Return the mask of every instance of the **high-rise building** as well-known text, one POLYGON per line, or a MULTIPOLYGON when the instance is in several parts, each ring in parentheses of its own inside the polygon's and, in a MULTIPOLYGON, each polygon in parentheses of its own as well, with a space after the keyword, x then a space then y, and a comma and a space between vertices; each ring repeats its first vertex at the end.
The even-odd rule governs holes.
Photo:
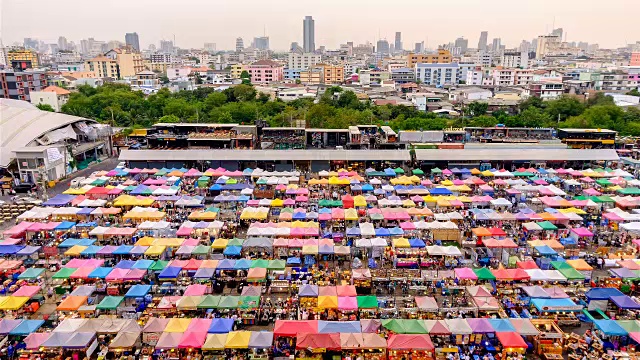
POLYGON ((125 42, 127 46, 130 46, 137 51, 140 51, 139 37, 137 33, 133 32, 134 33, 126 33, 125 36, 125 42))
POLYGON ((560 38, 555 35, 543 35, 538 37, 537 41, 536 54, 536 59, 543 59, 546 54, 552 50, 556 49, 560 43, 560 38))
POLYGON ((501 45, 501 38, 494 38, 492 42, 492 50, 494 53, 500 51, 501 45))
POLYGON ((296 52, 301 53, 303 52, 303 48, 299 46, 298 42, 292 42, 290 46, 290 52, 296 52))
POLYGON ((46 76, 44 71, 38 71, 20 72, 12 70, 0 71, 0 98, 30 101, 30 91, 40 91, 47 86, 46 76))
POLYGON ((488 32, 486 31, 482 31, 480 35, 479 41, 478 44, 478 50, 482 51, 486 51, 487 50, 488 32))
POLYGON ((315 47, 315 22, 311 16, 306 16, 303 22, 303 48, 304 52, 314 52, 316 48, 315 47))
POLYGON ((38 54, 35 50, 29 49, 14 49, 6 52, 7 60, 7 64, 13 68, 19 70, 23 70, 31 68, 37 68, 39 65, 39 61, 38 54))
POLYGON ((64 51, 69 50, 69 46, 66 37, 62 36, 60 36, 58 40, 58 49, 64 51))
POLYGON ((217 49, 216 43, 204 43, 204 50, 210 53, 214 53, 218 50, 217 49))
POLYGON ((389 43, 386 39, 381 39, 377 41, 376 48, 376 53, 381 54, 389 54, 390 50, 389 43))
POLYGON ((24 38, 23 45, 26 49, 32 49, 37 50, 39 46, 39 41, 36 39, 28 38, 24 38))
POLYGON ((244 50, 244 46, 243 39, 240 37, 239 36, 236 40, 236 46, 235 48, 236 52, 242 52, 244 50))
POLYGON ((253 46, 255 49, 262 50, 269 50, 269 37, 267 36, 263 36, 261 37, 255 37, 253 41, 253 46))
POLYGON ((160 43, 160 51, 164 52, 165 53, 173 53, 174 51, 174 46, 173 41, 169 40, 161 40, 160 43))
POLYGON ((558 29, 553 29, 551 33, 552 36, 557 36, 561 41, 563 38, 563 28, 556 28, 558 29))
POLYGON ((461 54, 465 53, 467 51, 468 47, 468 40, 463 38, 464 37, 460 37, 455 40, 455 47, 460 49, 461 54))
POLYGON ((401 32, 396 32, 395 35, 395 51, 399 51, 398 52, 403 50, 401 36, 401 32))
POLYGON ((424 50, 424 42, 416 42, 414 48, 414 52, 417 53, 422 53, 424 50))
POLYGON ((587 51, 589 46, 588 42, 584 42, 580 41, 582 42, 578 42, 577 47, 583 51, 587 51))

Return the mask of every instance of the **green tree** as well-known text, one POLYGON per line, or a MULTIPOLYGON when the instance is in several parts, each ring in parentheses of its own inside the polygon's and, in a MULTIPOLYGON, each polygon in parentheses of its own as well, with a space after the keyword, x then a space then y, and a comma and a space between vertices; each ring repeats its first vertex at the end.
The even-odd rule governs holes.
POLYGON ((47 104, 40 103, 35 106, 40 110, 51 112, 55 112, 54 108, 51 105, 47 104))
POLYGON ((485 115, 488 109, 488 103, 482 102, 473 102, 468 105, 468 109, 471 115, 474 116, 478 116, 485 115))
POLYGON ((550 125, 551 119, 548 113, 544 112, 540 109, 532 106, 526 109, 519 114, 520 126, 531 127, 544 127, 550 125))
POLYGON ((605 94, 601 92, 597 92, 587 100, 587 104, 589 107, 599 105, 615 105, 613 98, 613 97, 605 95, 605 94))
POLYGON ((562 121, 567 119, 572 116, 577 116, 583 113, 586 107, 582 102, 573 97, 567 96, 563 96, 556 100, 548 101, 545 108, 545 112, 554 120, 562 121))
POLYGON ((251 77, 247 70, 243 70, 241 73, 240 78, 242 82, 242 84, 247 85, 251 85, 251 77))
POLYGON ((267 103, 270 99, 270 97, 268 94, 261 92, 258 95, 257 101, 263 104, 267 103))
POLYGON ((210 110, 215 107, 218 107, 223 105, 228 102, 227 101, 227 97, 224 93, 220 92, 214 92, 210 94, 209 94, 204 101, 205 109, 210 110))
POLYGON ((640 91, 637 89, 632 89, 632 90, 626 93, 626 95, 636 96, 640 96, 640 91))
POLYGON ((174 115, 165 115, 160 118, 158 122, 163 123, 179 123, 181 119, 174 115))
POLYGON ((546 107, 542 99, 538 97, 534 96, 529 96, 527 99, 519 104, 519 108, 522 112, 530 107, 542 108, 546 107))
POLYGON ((170 81, 167 75, 165 74, 164 74, 159 77, 159 81, 163 84, 168 84, 170 81))
POLYGON ((361 103, 353 91, 345 91, 340 93, 337 102, 337 106, 345 108, 349 108, 351 109, 358 110, 362 108, 362 104, 361 103))
POLYGON ((232 88, 233 90, 233 94, 234 98, 238 101, 252 101, 256 99, 256 95, 257 93, 254 87, 250 85, 241 84, 236 86, 232 88))

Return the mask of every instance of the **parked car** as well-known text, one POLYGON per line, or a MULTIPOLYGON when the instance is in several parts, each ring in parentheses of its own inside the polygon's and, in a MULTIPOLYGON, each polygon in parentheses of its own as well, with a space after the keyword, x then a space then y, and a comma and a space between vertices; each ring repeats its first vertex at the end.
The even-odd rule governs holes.
POLYGON ((34 183, 20 183, 20 184, 13 186, 13 190, 17 193, 28 193, 31 191, 36 191, 37 187, 34 183))

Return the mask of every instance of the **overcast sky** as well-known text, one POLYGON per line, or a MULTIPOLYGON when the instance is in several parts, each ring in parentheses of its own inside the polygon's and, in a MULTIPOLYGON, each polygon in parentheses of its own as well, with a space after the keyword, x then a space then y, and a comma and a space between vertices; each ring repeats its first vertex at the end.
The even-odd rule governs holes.
POLYGON ((528 40, 550 31, 555 20, 555 26, 564 28, 568 41, 586 41, 590 43, 599 43, 601 47, 620 47, 640 40, 640 27, 636 16, 640 13, 640 0, 610 0, 603 2, 592 0, 468 0, 446 1, 412 0, 397 1, 365 0, 202 0, 180 1, 151 0, 1 0, 0 37, 5 45, 22 42, 25 37, 37 38, 49 43, 56 43, 59 35, 77 43, 83 38, 93 37, 98 40, 123 40, 126 32, 138 32, 143 49, 153 42, 157 46, 160 40, 176 38, 176 45, 185 48, 201 48, 205 42, 215 42, 218 49, 234 49, 236 37, 242 37, 247 47, 254 36, 261 36, 265 28, 270 39, 271 49, 286 50, 292 41, 302 42, 302 20, 307 14, 315 18, 316 47, 323 45, 330 49, 351 40, 357 44, 377 40, 379 36, 392 42, 396 31, 401 31, 404 48, 413 48, 414 42, 425 41, 428 48, 453 41, 460 36, 468 38, 470 47, 476 47, 480 31, 489 31, 489 44, 494 37, 500 37, 507 47, 515 47, 524 39, 528 40))

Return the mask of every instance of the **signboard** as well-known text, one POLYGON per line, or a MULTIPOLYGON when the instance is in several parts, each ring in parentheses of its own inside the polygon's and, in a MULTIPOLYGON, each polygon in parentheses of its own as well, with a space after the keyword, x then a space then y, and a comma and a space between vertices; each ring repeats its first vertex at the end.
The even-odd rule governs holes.
POLYGON ((155 346, 157 343, 159 339, 160 335, 160 333, 143 333, 142 335, 142 339, 143 343, 147 344, 151 346, 155 346))

